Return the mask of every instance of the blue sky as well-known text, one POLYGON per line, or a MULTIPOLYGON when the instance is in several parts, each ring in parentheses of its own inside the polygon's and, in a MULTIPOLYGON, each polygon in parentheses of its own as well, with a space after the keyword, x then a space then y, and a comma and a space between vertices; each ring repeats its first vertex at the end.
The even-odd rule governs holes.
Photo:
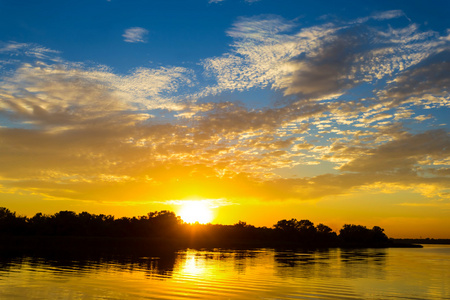
MULTIPOLYGON (((450 30, 448 1, 319 1, 313 2, 284 0, 148 1, 0 1, 0 164, 0 199, 9 207, 28 214, 37 207, 45 207, 49 213, 56 209, 109 209, 114 213, 126 204, 136 212, 152 206, 195 197, 234 207, 236 219, 255 203, 274 208, 283 202, 284 212, 301 211, 308 200, 328 208, 339 204, 350 209, 356 196, 369 194, 384 207, 373 221, 384 222, 382 211, 398 211, 386 224, 391 227, 398 220, 412 224, 422 217, 420 209, 428 208, 429 231, 443 223, 442 213, 450 210, 449 110, 450 102, 450 30), (388 195, 399 195, 391 201, 384 201, 388 195)), ((329 218, 327 209, 312 212, 319 219, 329 218)), ((350 217, 343 212, 336 224, 350 217)), ((367 216, 367 210, 350 215, 367 216)), ((223 217, 222 222, 238 221, 223 217)), ((266 224, 256 217, 254 223, 266 224)))
POLYGON ((206 57, 218 56, 227 51, 232 41, 225 33, 239 17, 266 15, 277 15, 289 20, 297 20, 300 26, 309 26, 335 20, 351 20, 377 12, 400 9, 424 29, 429 29, 444 33, 447 25, 446 16, 449 10, 447 1, 433 1, 432 7, 425 1, 366 1, 359 3, 352 1, 319 1, 312 3, 301 1, 258 1, 252 2, 227 0, 214 3, 202 0, 192 1, 96 1, 1 1, 1 37, 4 42, 13 41, 27 43, 46 44, 42 46, 61 51, 64 58, 71 61, 91 61, 109 66, 121 73, 127 73, 132 69, 147 64, 180 65, 184 63, 195 64, 206 57), (149 31, 145 43, 126 44, 122 36, 125 30, 134 27, 140 27, 149 31))

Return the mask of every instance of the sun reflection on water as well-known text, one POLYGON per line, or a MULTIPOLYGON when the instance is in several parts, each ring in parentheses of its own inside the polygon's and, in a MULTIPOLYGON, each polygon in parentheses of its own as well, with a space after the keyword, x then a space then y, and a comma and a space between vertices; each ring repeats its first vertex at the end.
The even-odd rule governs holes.
POLYGON ((205 260, 203 259, 199 259, 199 257, 194 250, 188 250, 185 258, 183 262, 182 260, 182 265, 180 268, 180 275, 200 276, 205 274, 206 270, 205 260))
POLYGON ((331 249, 303 251, 266 249, 252 250, 200 250, 190 249, 139 257, 84 259, 75 260, 39 259, 28 257, 0 257, 0 299, 71 299, 75 298, 92 299, 104 298, 113 299, 200 299, 372 299, 410 298, 419 299, 446 299, 450 296, 447 287, 450 283, 447 274, 450 267, 450 247, 440 248, 425 247, 424 249, 331 249))

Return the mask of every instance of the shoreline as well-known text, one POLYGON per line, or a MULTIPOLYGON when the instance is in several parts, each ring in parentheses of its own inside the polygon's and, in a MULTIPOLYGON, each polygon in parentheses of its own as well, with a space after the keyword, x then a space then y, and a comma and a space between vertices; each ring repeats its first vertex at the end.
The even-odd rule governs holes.
POLYGON ((313 249, 341 248, 345 249, 372 248, 424 248, 420 244, 392 241, 385 243, 353 243, 333 242, 329 243, 323 242, 296 242, 276 240, 272 241, 227 239, 229 240, 196 240, 168 238, 121 237, 49 236, 2 236, 0 239, 0 251, 38 252, 57 251, 80 253, 85 252, 95 253, 97 252, 114 254, 141 253, 156 251, 176 251, 189 248, 198 249, 251 249, 260 248, 313 249))

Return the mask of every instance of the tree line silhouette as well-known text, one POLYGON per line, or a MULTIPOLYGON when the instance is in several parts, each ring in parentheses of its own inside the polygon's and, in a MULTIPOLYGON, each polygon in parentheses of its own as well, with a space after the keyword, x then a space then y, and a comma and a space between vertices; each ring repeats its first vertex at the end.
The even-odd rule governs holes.
POLYGON ((345 224, 338 234, 325 224, 314 225, 310 220, 285 219, 279 221, 270 228, 266 227, 256 227, 241 221, 233 225, 207 224, 189 224, 182 221, 173 211, 159 211, 151 212, 146 215, 132 218, 126 217, 116 218, 112 215, 96 214, 91 214, 87 212, 76 213, 72 211, 61 211, 51 215, 37 213, 32 217, 18 216, 6 208, 0 206, 0 236, 5 242, 7 237, 37 237, 43 244, 42 240, 48 241, 58 237, 77 237, 81 245, 87 241, 126 240, 130 245, 134 243, 137 248, 143 242, 153 245, 170 244, 177 247, 211 247, 252 246, 260 247, 271 246, 320 247, 384 247, 393 245, 381 227, 375 226, 371 229, 359 225, 345 224))

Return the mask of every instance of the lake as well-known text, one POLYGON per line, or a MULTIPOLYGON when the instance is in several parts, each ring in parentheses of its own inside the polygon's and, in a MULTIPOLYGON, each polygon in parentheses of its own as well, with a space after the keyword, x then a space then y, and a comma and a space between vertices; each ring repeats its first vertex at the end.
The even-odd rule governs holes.
POLYGON ((450 245, 424 245, 424 248, 356 249, 332 249, 308 251, 295 251, 267 249, 241 250, 199 250, 189 249, 139 257, 125 256, 83 256, 75 259, 62 254, 41 256, 2 255, 0 259, 0 299, 184 299, 450 299, 450 245))

